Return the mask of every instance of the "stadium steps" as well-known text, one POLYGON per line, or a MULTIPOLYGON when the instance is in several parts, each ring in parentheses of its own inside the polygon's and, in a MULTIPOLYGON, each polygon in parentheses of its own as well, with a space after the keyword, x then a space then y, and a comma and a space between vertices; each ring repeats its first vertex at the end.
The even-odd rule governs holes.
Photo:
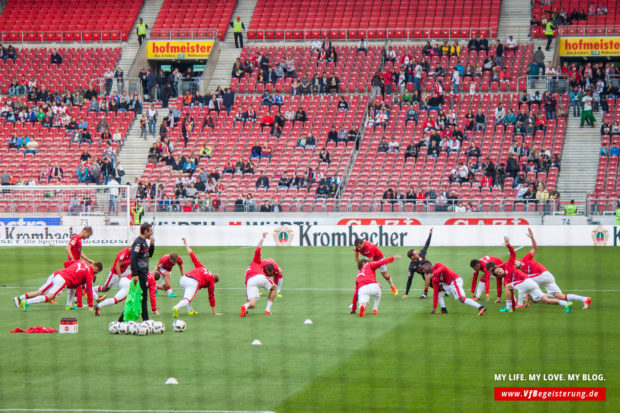
POLYGON ((498 37, 503 44, 511 34, 518 44, 525 44, 529 42, 530 30, 531 9, 529 0, 506 0, 501 2, 500 15, 498 25, 498 37))
MULTIPOLYGON (((156 136, 147 135, 146 140, 140 138, 141 131, 140 128, 140 122, 141 115, 136 116, 129 130, 124 144, 120 150, 119 155, 119 161, 127 174, 123 177, 123 182, 133 182, 134 178, 141 176, 146 166, 147 162, 148 153, 153 144, 159 140, 159 127, 164 117, 168 116, 169 110, 167 109, 157 108, 158 113, 156 129, 156 136)), ((146 106, 143 111, 146 112, 146 106)))
MULTIPOLYGON (((145 23, 151 28, 153 27, 156 18, 163 4, 164 0, 145 0, 142 8, 133 26, 127 41, 123 43, 121 56, 119 60, 118 64, 122 69, 126 77, 128 77, 130 68, 134 61, 139 50, 138 38, 136 32, 136 28, 140 18, 143 18, 145 23)), ((147 31, 147 39, 150 31, 147 31)))
MULTIPOLYGON (((240 55, 242 49, 235 48, 233 29, 229 28, 226 33, 225 40, 220 43, 220 52, 215 70, 209 81, 208 90, 214 91, 219 85, 226 89, 230 84, 232 68, 235 61, 240 55)), ((233 14, 232 19, 236 19, 237 16, 240 16, 247 30, 249 27, 254 10, 256 6, 257 0, 238 0, 233 14)), ((244 31, 244 45, 247 44, 247 35, 244 31)))
MULTIPOLYGON (((594 191, 598 164, 601 138, 600 133, 601 112, 595 112, 596 123, 594 128, 587 127, 579 128, 580 117, 572 117, 572 107, 567 125, 567 129, 561 161, 561 167, 558 179, 558 190, 563 201, 575 200, 577 205, 586 201, 586 194, 594 191)), ((578 208, 583 211, 583 206, 578 208)))

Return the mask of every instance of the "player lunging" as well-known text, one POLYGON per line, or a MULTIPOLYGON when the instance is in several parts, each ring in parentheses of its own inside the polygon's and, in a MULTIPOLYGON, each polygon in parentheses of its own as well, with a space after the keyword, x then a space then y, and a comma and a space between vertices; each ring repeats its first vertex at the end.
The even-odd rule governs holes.
POLYGON ((429 262, 426 259, 426 254, 430 245, 433 229, 431 228, 425 244, 422 250, 418 251, 415 249, 411 249, 406 253, 410 260, 408 271, 408 277, 405 295, 404 294, 403 299, 407 299, 415 273, 419 273, 424 283, 424 293, 418 298, 423 299, 427 298, 429 285, 430 285, 430 277, 425 277, 421 267, 425 262, 429 262))
MULTIPOLYGON (((119 290, 114 297, 107 298, 98 303, 95 303, 95 315, 100 317, 100 310, 105 307, 117 304, 124 301, 128 294, 133 276, 130 272, 122 276, 118 282, 119 290)), ((154 314, 161 315, 157 309, 156 296, 157 281, 160 277, 159 275, 152 272, 147 273, 147 284, 149 291, 150 300, 151 304, 151 308, 154 314)))
POLYGON ((529 253, 525 255, 521 261, 517 260, 515 262, 515 266, 524 272, 541 287, 545 287, 546 293, 558 299, 568 301, 577 300, 583 302, 584 306, 583 307, 584 310, 589 308, 591 302, 591 298, 574 294, 563 294, 560 288, 556 283, 554 275, 547 270, 546 267, 533 259, 537 252, 538 248, 531 228, 528 228, 527 236, 531 239, 532 244, 532 248, 529 253))
POLYGON ((164 290, 167 292, 168 296, 172 298, 176 297, 172 290, 171 285, 171 272, 174 266, 178 264, 181 275, 185 274, 183 266, 183 260, 178 254, 173 252, 174 253, 167 254, 161 257, 154 271, 160 273, 163 277, 164 281, 163 285, 158 285, 158 289, 164 290))
POLYGON ((534 301, 552 305, 559 305, 563 306, 566 313, 570 312, 572 306, 572 302, 550 298, 542 292, 536 283, 529 278, 526 274, 515 267, 515 261, 516 255, 514 250, 510 243, 509 238, 505 236, 504 241, 510 255, 509 260, 498 266, 491 262, 487 263, 487 269, 498 278, 502 278, 506 289, 506 307, 499 312, 514 312, 514 291, 517 291, 522 297, 529 293, 534 301))
POLYGON ((262 288, 269 291, 267 305, 266 303, 265 315, 271 315, 271 307, 275 298, 277 286, 267 277, 274 275, 274 268, 272 264, 267 264, 263 270, 261 258, 261 250, 263 242, 268 233, 263 233, 262 237, 255 251, 253 260, 250 264, 245 273, 246 296, 247 300, 241 307, 240 317, 246 317, 248 310, 254 308, 259 297, 259 289, 262 288))
POLYGON ((434 289, 433 296, 433 309, 431 313, 436 313, 438 301, 442 308, 445 308, 445 302, 439 293, 441 288, 448 294, 450 294, 463 303, 478 309, 478 316, 482 315, 487 311, 487 307, 481 305, 472 299, 467 297, 463 288, 463 280, 459 275, 442 263, 437 263, 433 266, 429 263, 425 263, 422 267, 424 274, 432 274, 431 281, 434 289))
MULTIPOLYGON (((364 256, 371 262, 375 262, 383 259, 384 258, 383 254, 376 245, 364 240, 360 239, 355 239, 354 244, 354 257, 357 264, 360 262, 359 255, 360 254, 364 256)), ((382 275, 389 283, 393 294, 398 296, 398 291, 393 282, 390 276, 387 272, 387 268, 383 266, 379 268, 382 275)))
POLYGON ((74 235, 70 240, 68 244, 65 249, 67 256, 67 260, 64 264, 64 267, 67 268, 76 261, 81 259, 92 265, 95 262, 89 258, 82 253, 82 240, 87 239, 91 237, 93 233, 92 227, 86 225, 79 233, 74 235))
MULTIPOLYGON (((17 297, 13 297, 14 304, 18 309, 21 305, 21 301, 43 295, 51 288, 53 284, 53 280, 56 274, 52 273, 46 280, 43 285, 36 290, 21 295, 17 297)), ((75 295, 75 291, 70 293, 69 291, 65 310, 78 309, 72 305, 73 298, 75 295)), ((49 303, 56 303, 55 299, 51 299, 49 303)))
POLYGON ((90 311, 94 311, 93 303, 92 284, 95 279, 95 275, 102 270, 102 265, 99 261, 91 265, 82 261, 78 261, 62 270, 56 271, 51 286, 44 295, 39 295, 32 298, 27 298, 23 300, 19 300, 20 305, 24 311, 28 311, 29 305, 52 301, 60 292, 66 288, 73 289, 80 288, 82 284, 86 284, 86 290, 88 306, 90 311))
POLYGON ((376 270, 401 257, 397 255, 392 257, 371 262, 367 259, 362 259, 358 261, 358 273, 356 277, 356 286, 353 298, 351 310, 351 314, 355 314, 358 301, 360 305, 359 317, 364 317, 366 309, 371 297, 374 298, 372 315, 377 315, 381 296, 381 286, 377 283, 376 276, 376 270))
POLYGON ((192 302, 196 295, 199 289, 207 288, 210 306, 214 315, 223 315, 216 311, 216 302, 214 294, 214 286, 219 280, 219 275, 211 273, 208 269, 203 266, 187 243, 185 238, 182 238, 183 243, 195 267, 196 268, 183 275, 180 280, 180 285, 184 290, 184 297, 178 304, 173 307, 172 311, 173 317, 179 318, 179 309, 188 306, 188 315, 197 315, 192 306, 192 302))
MULTIPOLYGON (((490 281, 491 277, 495 278, 487 269, 486 266, 488 262, 494 262, 495 265, 501 265, 502 261, 498 257, 490 256, 486 256, 479 259, 472 259, 469 266, 474 270, 471 288, 471 298, 477 301, 479 300, 483 290, 485 291, 485 298, 488 302, 490 298, 489 292, 490 290, 490 281), (483 276, 478 283, 479 271, 483 271, 483 276), (477 282, 477 288, 475 287, 477 282)), ((502 294, 502 281, 496 278, 497 298, 495 303, 500 303, 502 294)))

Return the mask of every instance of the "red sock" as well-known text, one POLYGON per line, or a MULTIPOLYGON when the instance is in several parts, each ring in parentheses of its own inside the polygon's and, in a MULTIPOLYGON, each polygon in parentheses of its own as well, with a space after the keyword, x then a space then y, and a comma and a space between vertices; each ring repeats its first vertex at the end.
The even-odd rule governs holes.
POLYGON ((25 298, 27 299, 32 298, 28 295, 30 294, 25 294, 25 298))

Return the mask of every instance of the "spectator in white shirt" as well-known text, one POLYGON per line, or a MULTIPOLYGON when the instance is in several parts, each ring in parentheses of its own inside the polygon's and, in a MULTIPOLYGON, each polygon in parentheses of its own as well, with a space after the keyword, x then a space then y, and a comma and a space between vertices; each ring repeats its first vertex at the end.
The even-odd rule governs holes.
POLYGON ((367 55, 368 49, 367 42, 365 38, 361 38, 358 42, 357 49, 357 53, 362 52, 364 52, 366 56, 367 55))
POLYGON ((498 124, 502 123, 503 124, 504 123, 504 119, 506 115, 506 112, 501 103, 500 102, 497 108, 496 108, 494 113, 495 119, 495 128, 496 128, 498 124))
POLYGON ((462 213, 467 211, 466 210, 465 206, 464 206, 462 201, 459 201, 457 205, 454 210, 454 212, 458 213, 462 213))
POLYGON ((392 137, 391 141, 389 142, 388 147, 389 147, 388 152, 394 153, 398 153, 399 147, 399 143, 397 142, 395 137, 392 137))
POLYGON ((507 39, 505 44, 504 47, 506 51, 512 51, 513 53, 516 52, 517 47, 517 43, 513 38, 513 36, 509 36, 509 38, 507 39))
POLYGON ((311 45, 312 51, 313 52, 317 52, 321 49, 322 45, 322 42, 317 38, 319 37, 315 37, 311 45))

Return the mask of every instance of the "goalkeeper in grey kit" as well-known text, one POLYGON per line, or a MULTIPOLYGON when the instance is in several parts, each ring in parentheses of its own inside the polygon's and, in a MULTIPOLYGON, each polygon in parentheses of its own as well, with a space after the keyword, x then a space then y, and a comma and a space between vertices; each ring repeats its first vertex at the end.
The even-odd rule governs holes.
POLYGON ((407 256, 410 258, 410 262, 408 270, 408 277, 405 295, 404 294, 403 299, 407 299, 412 284, 413 278, 416 272, 421 275, 424 282, 424 293, 418 298, 423 299, 427 297, 430 284, 430 277, 426 278, 421 268, 424 263, 428 262, 426 259, 426 254, 430 245, 433 229, 431 228, 427 239, 423 248, 419 252, 415 249, 411 249, 407 252, 407 256))

